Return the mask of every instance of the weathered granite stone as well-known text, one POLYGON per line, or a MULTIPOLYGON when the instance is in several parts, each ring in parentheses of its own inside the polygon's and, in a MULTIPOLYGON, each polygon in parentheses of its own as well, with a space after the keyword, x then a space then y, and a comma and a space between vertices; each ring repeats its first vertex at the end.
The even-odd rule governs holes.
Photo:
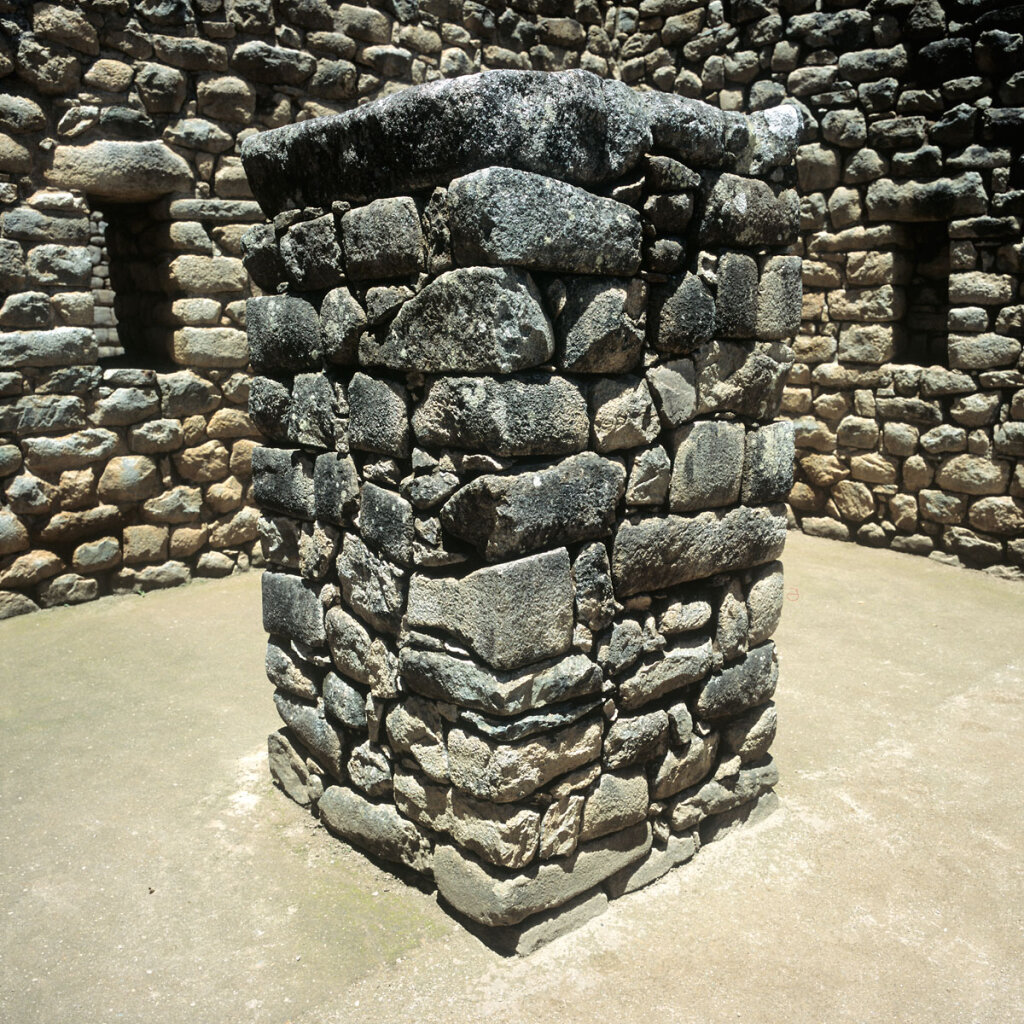
POLYGON ((607 549, 604 544, 592 543, 582 548, 572 567, 572 579, 575 590, 576 617, 595 633, 612 623, 616 608, 607 549))
POLYGON ((605 769, 613 770, 651 761, 663 754, 667 748, 669 723, 667 713, 663 710, 657 710, 649 713, 621 716, 609 727, 602 750, 602 762, 605 769))
POLYGON ((279 241, 279 250, 287 273, 296 286, 302 290, 327 289, 340 284, 343 275, 344 261, 333 214, 327 214, 292 224, 279 241))
POLYGON ((76 188, 94 197, 120 202, 143 202, 153 200, 169 193, 186 191, 191 188, 192 174, 187 163, 176 153, 161 142, 100 140, 81 147, 64 145, 55 148, 52 165, 44 174, 49 184, 58 188, 76 188))
POLYGON ((488 925, 517 924, 530 916, 563 904, 593 887, 609 876, 646 856, 651 844, 650 826, 644 823, 582 845, 569 858, 537 862, 513 874, 490 868, 452 846, 438 845, 434 857, 434 876, 441 896, 457 910, 480 923, 488 925))
POLYGON ((288 738, 286 728, 271 734, 268 738, 268 767, 272 777, 289 797, 302 806, 308 806, 311 802, 310 784, 311 774, 305 763, 304 758, 300 756, 288 738))
POLYGON ((349 211, 340 219, 346 271, 351 279, 383 279, 414 275, 424 268, 425 244, 418 211, 413 200, 409 196, 377 200, 366 206, 349 211))
POLYGON ((646 381, 641 378, 624 376, 603 378, 591 388, 592 426, 597 451, 604 453, 646 444, 654 440, 660 432, 660 423, 646 381))
POLYGON ((466 731, 457 726, 450 730, 447 743, 449 768, 453 784, 478 798, 503 803, 522 799, 554 778, 599 758, 602 733, 600 718, 593 718, 572 725, 552 733, 511 744, 493 742, 466 731))
POLYGON ((795 450, 793 424, 789 421, 780 421, 773 424, 764 425, 747 433, 744 452, 743 477, 740 499, 744 505, 762 505, 784 500, 792 487, 795 450))
POLYGON ((775 631, 781 616, 784 596, 784 583, 781 563, 775 562, 762 567, 753 573, 747 596, 747 604, 749 619, 748 644, 753 647, 768 639, 775 631))
POLYGON ((413 413, 412 426, 420 444, 485 451, 501 456, 570 454, 586 448, 589 432, 586 403, 579 385, 556 376, 536 374, 500 379, 489 377, 443 377, 430 382, 424 398, 413 413))
POLYGON ((774 340, 787 338, 798 331, 801 323, 803 290, 801 257, 792 256, 772 256, 767 259, 762 268, 758 288, 755 328, 756 336, 761 339, 774 340))
POLYGON ((254 497, 261 505, 304 520, 311 520, 315 517, 314 479, 312 462, 296 450, 257 447, 252 454, 252 467, 254 483, 254 497))
POLYGON ((376 746, 367 741, 354 748, 349 757, 346 767, 349 780, 355 787, 371 797, 390 797, 392 792, 392 768, 389 752, 385 749, 376 746))
POLYGON ((408 401, 405 390, 401 385, 356 372, 349 385, 348 396, 350 410, 349 441, 353 449, 400 457, 408 455, 409 439, 408 401))
POLYGON ((630 506, 663 504, 668 494, 671 472, 671 461, 665 449, 660 446, 656 446, 637 453, 634 457, 626 493, 626 503, 630 506))
POLYGON ((773 642, 770 641, 750 650, 742 661, 725 668, 711 677, 701 690, 697 700, 696 711, 700 717, 712 720, 729 717, 768 700, 774 692, 778 676, 778 669, 773 642))
POLYGON ((636 279, 591 279, 580 276, 566 280, 566 299, 564 307, 555 321, 555 330, 558 346, 559 365, 567 371, 579 373, 620 373, 632 369, 640 359, 645 333, 645 312, 647 289, 643 281, 636 279))
POLYGON ((459 637, 490 665, 499 670, 509 670, 565 653, 571 645, 573 597, 568 553, 561 549, 478 570, 460 578, 431 578, 414 573, 410 581, 406 616, 409 626, 441 630, 459 637), (522 601, 523 594, 531 594, 531 601, 522 601))
POLYGON ((317 684, 310 665, 297 659, 287 646, 283 645, 278 638, 271 636, 268 641, 265 662, 266 672, 269 680, 275 688, 301 699, 315 701, 319 695, 317 684))
POLYGON ((359 518, 361 536, 370 545, 380 550, 386 558, 401 565, 410 565, 413 557, 414 526, 413 509, 409 502, 397 494, 367 482, 362 488, 359 518))
POLYGON ((266 632, 298 640, 312 647, 322 646, 326 641, 323 610, 320 604, 317 593, 307 582, 295 576, 267 571, 262 578, 263 612, 263 624, 266 632))
POLYGON ((605 881, 604 886, 610 897, 615 898, 642 888, 665 875, 671 869, 689 861, 698 850, 698 840, 692 835, 669 835, 663 845, 654 844, 647 857, 641 862, 623 869, 605 881))
POLYGON ((447 531, 473 544, 488 561, 499 561, 541 548, 593 539, 610 533, 618 504, 624 494, 626 472, 620 464, 587 452, 571 456, 547 468, 540 468, 512 476, 485 475, 477 478, 459 490, 443 507, 441 517, 447 531))
POLYGON ((325 617, 325 632, 333 663, 338 671, 347 677, 365 685, 370 685, 370 657, 371 637, 364 627, 353 617, 339 607, 335 606, 327 610, 325 617))
POLYGON ((322 352, 320 345, 320 320, 314 307, 306 300, 293 296, 271 295, 248 299, 246 305, 246 323, 248 334, 250 355, 253 368, 259 371, 299 371, 318 368, 322 352))
POLYGON ((720 411, 730 411, 742 416, 770 422, 777 415, 786 378, 793 361, 793 353, 789 346, 779 342, 744 342, 716 340, 698 349, 696 356, 698 396, 698 414, 720 411))
POLYGON ((369 853, 428 874, 431 869, 431 851, 429 842, 412 823, 406 820, 389 804, 373 804, 345 787, 330 786, 317 803, 321 817, 327 827, 369 853))
POLYGON ((443 373, 454 372, 510 373, 548 362, 554 353, 554 338, 538 292, 531 278, 521 271, 507 268, 472 267, 453 270, 441 275, 403 305, 379 346, 365 333, 360 342, 360 361, 365 365, 378 365, 393 369, 443 373))
POLYGON ((713 653, 710 639, 703 637, 686 637, 678 641, 661 656, 655 658, 637 669, 619 684, 619 700, 622 707, 630 710, 640 707, 665 694, 700 680, 711 670, 713 653))
POLYGON ((750 338, 755 336, 758 311, 758 270, 756 261, 746 253, 728 252, 720 256, 718 268, 718 285, 715 328, 715 334, 720 337, 739 338, 750 338))
POLYGON ((671 749, 667 751, 658 765, 651 783, 650 792, 651 799, 662 800, 699 783, 707 776, 713 765, 719 744, 718 733, 712 733, 705 738, 695 735, 691 739, 685 752, 679 753, 671 749))
POLYGON ((514 805, 500 804, 473 798, 456 789, 451 792, 451 816, 448 830, 459 845, 495 865, 509 869, 521 869, 533 860, 538 848, 540 833, 540 813, 535 809, 514 805))
POLYGON ((323 335, 323 348, 326 359, 330 362, 345 365, 357 364, 359 338, 367 323, 366 313, 346 287, 340 286, 326 293, 320 311, 323 335))
POLYGON ((897 221, 929 221, 967 217, 986 212, 987 200, 981 176, 978 172, 968 172, 955 179, 941 178, 928 182, 909 182, 898 184, 888 179, 872 182, 868 187, 866 196, 868 220, 897 221))
POLYGON ((357 511, 359 496, 359 477, 354 463, 351 458, 334 453, 325 453, 317 456, 314 466, 314 502, 316 519, 340 525, 346 524, 357 511))
POLYGON ((739 757, 743 763, 761 761, 767 754, 769 748, 775 737, 777 728, 777 711, 774 703, 770 701, 765 704, 753 708, 730 720, 723 728, 721 734, 721 745, 724 751, 739 757))
POLYGON ((717 421, 701 421, 682 427, 674 436, 674 455, 669 497, 669 509, 674 512, 696 511, 734 503, 739 499, 744 458, 745 431, 742 424, 728 423, 717 421))
POLYGON ((598 692, 601 685, 601 674, 596 665, 582 654, 531 665, 525 670, 494 671, 469 660, 444 653, 404 647, 400 655, 400 671, 409 688, 426 696, 496 715, 510 716, 598 692))
POLYGON ((586 274, 634 274, 640 267, 641 222, 634 209, 556 179, 507 167, 492 167, 452 180, 448 190, 449 223, 454 257, 459 264, 517 265, 536 270, 586 274))
POLYGON ((341 555, 337 559, 337 569, 343 595, 347 604, 363 619, 381 632, 392 634, 397 632, 402 616, 404 573, 369 550, 359 537, 346 533, 341 555))
POLYGON ((622 524, 617 531, 612 550, 612 569, 617 598, 623 597, 713 575, 717 572, 753 567, 778 558, 785 542, 785 517, 776 505, 769 508, 739 508, 725 512, 705 512, 694 517, 669 516, 644 518, 622 524))
POLYGON ((626 86, 578 70, 561 73, 491 71, 408 89, 334 118, 298 124, 247 139, 242 148, 243 163, 256 196, 271 216, 291 202, 298 206, 328 205, 335 199, 366 200, 399 189, 418 189, 445 184, 453 177, 474 168, 508 165, 586 185, 614 178, 635 165, 650 146, 650 130, 637 96, 626 86))
POLYGON ((97 346, 94 333, 90 329, 75 327, 59 327, 48 331, 14 331, 0 334, 0 363, 7 368, 30 366, 41 367, 94 362, 97 355, 97 346))
POLYGON ((687 274, 664 286, 657 286, 651 290, 651 306, 648 318, 648 332, 654 346, 660 351, 672 353, 687 353, 709 341, 715 329, 716 311, 715 300, 696 274, 687 274))
POLYGON ((777 197, 768 184, 757 179, 742 178, 732 174, 721 174, 714 182, 707 196, 699 231, 701 245, 707 248, 720 245, 751 247, 766 245, 786 245, 796 240, 799 224, 799 202, 795 190, 787 190, 777 197))
POLYGON ((323 678, 323 697, 325 710, 345 727, 357 732, 365 731, 367 724, 365 694, 335 673, 329 671, 323 678))
POLYGON ((643 768, 635 768, 627 771, 602 773, 595 789, 586 799, 579 837, 581 843, 636 825, 646 818, 649 801, 648 784, 643 768))

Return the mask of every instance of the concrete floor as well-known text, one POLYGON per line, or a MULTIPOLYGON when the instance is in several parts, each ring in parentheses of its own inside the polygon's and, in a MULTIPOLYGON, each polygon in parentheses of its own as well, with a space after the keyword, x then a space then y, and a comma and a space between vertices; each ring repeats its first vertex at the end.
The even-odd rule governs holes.
POLYGON ((265 740, 276 719, 263 673, 258 578, 255 574, 141 597, 117 598, 0 622, 0 1019, 7 1024, 239 1022, 556 1022, 583 1021, 1006 1022, 1024 1019, 1024 586, 917 558, 792 535, 787 548, 787 607, 778 638, 783 663, 777 743, 782 809, 764 823, 707 847, 692 864, 639 893, 616 902, 603 917, 524 960, 503 960, 463 930, 425 893, 409 888, 333 839, 267 782, 265 740))

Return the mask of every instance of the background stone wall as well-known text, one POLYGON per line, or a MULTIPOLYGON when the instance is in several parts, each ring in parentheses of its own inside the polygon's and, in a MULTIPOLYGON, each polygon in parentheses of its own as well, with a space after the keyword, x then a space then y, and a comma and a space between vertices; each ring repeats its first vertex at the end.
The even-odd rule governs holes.
MULTIPOLYGON (((245 137, 261 130, 334 112, 414 83, 491 68, 586 69, 642 87, 700 98, 729 111, 796 101, 806 120, 798 183, 803 199, 806 314, 784 408, 798 423, 797 481, 791 501, 795 521, 807 530, 1018 573, 1024 563, 1024 438, 1020 221, 1024 182, 1019 146, 1024 58, 1021 6, 999 2, 871 2, 864 11, 842 2, 645 0, 635 8, 583 0, 478 3, 402 0, 356 5, 310 0, 107 0, 32 4, 0 0, 0 615, 237 569, 260 559, 247 463, 257 432, 245 415, 249 373, 242 301, 254 290, 240 263, 239 236, 263 214, 249 194, 237 151, 245 137)), ((665 267, 694 258, 665 245, 665 267)))

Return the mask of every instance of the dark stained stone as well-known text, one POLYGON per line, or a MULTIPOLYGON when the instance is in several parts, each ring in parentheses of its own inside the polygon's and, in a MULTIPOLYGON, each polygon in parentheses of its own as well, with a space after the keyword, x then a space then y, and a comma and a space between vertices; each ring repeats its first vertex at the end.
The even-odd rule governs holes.
POLYGON ((599 197, 583 189, 557 179, 507 167, 491 167, 457 179, 450 184, 448 192, 449 221, 454 257, 459 264, 516 265, 531 269, 584 274, 634 274, 640 266, 642 225, 636 210, 610 199, 599 197))
POLYGON ((692 517, 673 516, 653 517, 624 523, 617 532, 613 546, 612 568, 617 597, 621 598, 645 591, 654 591, 674 584, 706 577, 719 572, 751 567, 777 559, 785 544, 786 518, 780 506, 753 509, 742 507, 726 512, 705 512, 692 517))
POLYGON ((514 167, 585 185, 614 179, 636 164, 651 144, 650 130, 636 94, 625 85, 577 70, 557 74, 497 70, 435 82, 405 90, 334 117, 311 120, 249 137, 242 146, 242 159, 253 191, 270 216, 291 205, 325 207, 338 198, 361 201, 446 184, 460 174, 495 165, 514 167))
POLYGON ((365 365, 376 365, 398 370, 417 370, 429 372, 487 372, 509 373, 548 362, 554 352, 554 337, 538 291, 531 278, 521 271, 509 268, 472 267, 454 270, 441 275, 403 305, 379 346, 365 333, 360 344, 360 361, 365 365))
POLYGON ((512 476, 487 475, 476 478, 451 497, 442 510, 442 522, 448 532, 473 544, 488 561, 500 561, 542 548, 594 539, 611 532, 618 503, 623 495, 626 473, 622 465, 589 452, 569 457, 550 467, 536 469, 512 476))
POLYGON ((586 449, 589 432, 589 423, 583 391, 578 385, 561 377, 544 374, 530 374, 513 378, 473 377, 445 377, 432 381, 423 400, 413 414, 412 423, 417 439, 421 444, 480 450, 501 456, 568 454, 586 449))

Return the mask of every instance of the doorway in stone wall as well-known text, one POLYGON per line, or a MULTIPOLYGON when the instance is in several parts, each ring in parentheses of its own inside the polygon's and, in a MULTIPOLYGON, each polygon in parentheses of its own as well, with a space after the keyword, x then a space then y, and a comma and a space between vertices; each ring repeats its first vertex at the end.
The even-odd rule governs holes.
POLYGON ((162 370, 175 369, 171 356, 174 326, 170 300, 163 286, 167 246, 161 243, 160 234, 166 234, 167 225, 154 221, 148 203, 129 204, 90 199, 96 241, 100 241, 100 261, 97 268, 95 320, 102 363, 107 366, 126 366, 162 370))

